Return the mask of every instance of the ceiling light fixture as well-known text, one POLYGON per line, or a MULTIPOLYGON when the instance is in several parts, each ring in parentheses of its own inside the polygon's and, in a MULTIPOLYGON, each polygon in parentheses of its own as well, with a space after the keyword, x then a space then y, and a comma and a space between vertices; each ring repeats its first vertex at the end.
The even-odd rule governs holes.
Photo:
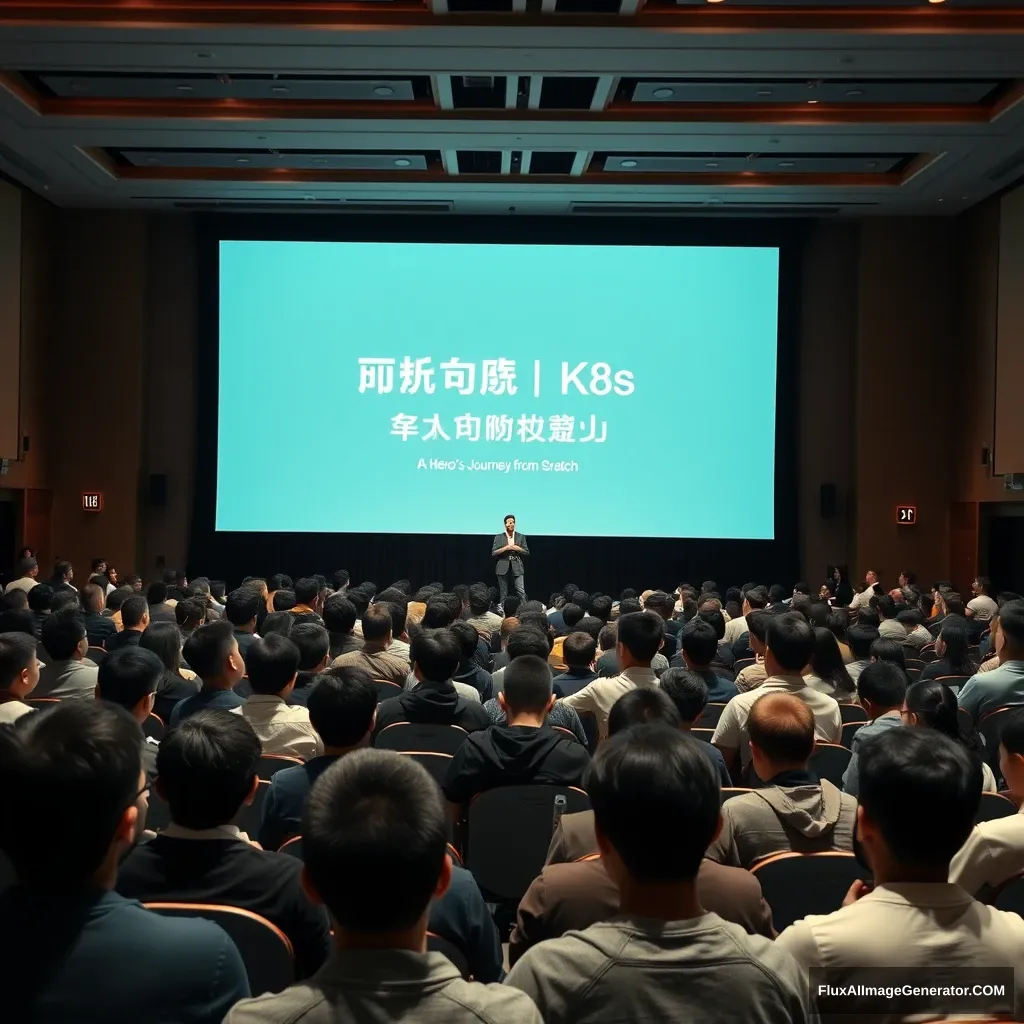
POLYGON ((652 94, 654 98, 661 99, 666 99, 672 97, 674 94, 674 89, 667 87, 663 87, 654 90, 652 94))
POLYGON ((385 85, 374 86, 373 93, 378 96, 389 96, 393 95, 394 91, 392 87, 385 85))
POLYGON ((778 163, 779 168, 790 169, 795 166, 794 162, 790 161, 782 161, 778 163))
POLYGON ((411 161, 406 158, 399 158, 394 161, 396 167, 406 168, 411 166, 411 161))
POLYGON ((705 165, 706 169, 716 169, 719 167, 719 163, 715 162, 707 162, 705 165))
POLYGON ((860 89, 850 89, 845 92, 846 97, 855 98, 860 97, 864 95, 864 91, 860 89))
POLYGON ((249 158, 245 157, 238 157, 236 161, 238 165, 248 165, 250 162, 249 158))
POLYGON ((809 99, 808 98, 807 103, 811 105, 816 105, 820 102, 816 99, 809 99))
MULTIPOLYGON (((637 167, 637 161, 632 159, 625 159, 621 161, 621 166, 625 168, 633 168, 637 167)), ((712 0, 712 2, 717 2, 717 0, 712 0)))

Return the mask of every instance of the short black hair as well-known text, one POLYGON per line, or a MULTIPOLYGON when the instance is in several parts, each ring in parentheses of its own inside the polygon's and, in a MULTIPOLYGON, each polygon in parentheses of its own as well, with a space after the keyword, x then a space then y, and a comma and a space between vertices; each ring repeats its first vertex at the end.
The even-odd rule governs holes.
POLYGON ((898 728, 887 730, 863 744, 859 759, 859 785, 858 800, 865 816, 878 827, 891 854, 901 864, 933 867, 946 866, 966 840, 973 827, 982 789, 981 762, 959 743, 931 729, 898 728))
POLYGON ((207 605, 205 600, 199 597, 189 597, 177 601, 174 609, 176 622, 179 627, 186 628, 190 626, 194 628, 201 624, 206 619, 207 605))
POLYGON ((664 639, 664 627, 660 617, 650 612, 635 612, 620 616, 617 622, 617 643, 621 643, 638 662, 649 664, 659 649, 664 639))
POLYGON ((680 635, 680 641, 683 652, 694 664, 702 668, 708 666, 715 658, 718 648, 718 635, 711 625, 697 617, 684 626, 680 635))
POLYGON ((50 657, 59 661, 70 660, 81 641, 87 634, 83 619, 74 610, 50 615, 43 619, 41 626, 41 640, 44 648, 50 657))
POLYGON ((36 641, 33 636, 20 632, 0 632, 0 690, 6 691, 25 669, 30 668, 36 657, 36 641))
POLYGON ((522 598, 517 594, 510 594, 502 601, 502 610, 505 617, 510 617, 515 616, 522 602, 522 598))
POLYGON ((752 609, 764 609, 767 605, 769 601, 769 594, 765 587, 760 585, 747 588, 744 592, 744 598, 752 609))
POLYGON ((847 628, 846 634, 847 642, 855 660, 865 660, 870 656, 872 644, 880 637, 877 627, 864 625, 856 623, 847 628))
POLYGON ((748 634, 753 636, 759 640, 762 644, 766 642, 768 629, 774 617, 766 611, 758 609, 759 610, 753 610, 745 616, 746 625, 748 634))
POLYGON ((157 772, 160 789, 169 807, 172 820, 177 824, 192 829, 212 828, 229 823, 236 814, 251 791, 262 751, 259 739, 245 717, 222 710, 206 709, 191 716, 170 731, 160 744, 157 754, 157 772))
POLYGON ((293 628, 297 623, 296 617, 287 611, 273 611, 266 615, 260 627, 260 634, 265 637, 271 633, 278 633, 285 636, 289 636, 293 628))
POLYGON ((643 882, 679 882, 693 880, 717 828, 720 815, 720 783, 710 758, 700 748, 699 741, 676 729, 657 724, 637 726, 615 735, 600 745, 587 776, 586 787, 594 811, 595 829, 612 845, 632 879, 643 882))
POLYGON ((289 589, 282 589, 274 592, 272 600, 273 609, 276 611, 287 611, 294 607, 297 603, 295 595, 293 591, 289 589))
POLYGON ((683 722, 692 722, 701 715, 708 701, 708 689, 705 679, 696 672, 681 668, 669 668, 660 677, 659 688, 674 704, 683 722))
POLYGON ((203 680, 217 677, 221 672, 234 640, 233 628, 232 624, 221 619, 204 625, 195 630, 186 641, 183 648, 183 656, 190 668, 203 680))
POLYGON ((419 667, 425 679, 433 681, 446 681, 458 670, 461 659, 461 647, 455 635, 448 629, 443 629, 421 629, 412 640, 410 646, 410 664, 419 667))
POLYGON ((592 663, 596 654, 597 645, 593 637, 586 633, 578 631, 569 634, 564 638, 562 650, 565 662, 571 668, 585 669, 592 663))
POLYGON ((28 592, 28 606, 32 611, 39 612, 43 612, 49 610, 51 601, 53 596, 53 589, 47 584, 38 584, 28 592))
POLYGON ((324 603, 322 615, 326 627, 330 632, 348 633, 352 632, 358 617, 356 606, 345 595, 336 593, 329 596, 324 603))
POLYGON ((589 615, 585 615, 575 626, 575 631, 584 632, 593 637, 597 641, 600 635, 601 631, 609 625, 598 618, 589 615))
POLYGON ((467 622, 462 620, 456 620, 449 628, 460 644, 461 658, 461 663, 467 663, 474 657, 480 638, 475 628, 467 622))
POLYGON ((124 628, 130 628, 139 625, 148 613, 149 607, 147 599, 139 594, 125 599, 121 607, 122 624, 124 628))
POLYGON ((354 666, 334 666, 317 675, 306 702, 311 724, 326 746, 342 748, 352 747, 370 732, 378 702, 376 687, 370 674, 364 669, 354 666))
POLYGON ((714 631, 716 643, 724 638, 726 630, 726 620, 721 610, 717 609, 703 611, 698 611, 696 619, 710 626, 714 631))
POLYGON ((681 725, 681 719, 678 711, 672 701, 657 687, 637 687, 618 698, 610 710, 608 721, 608 734, 612 735, 639 724, 655 722, 670 725, 677 728, 681 725))
POLYGON ((902 669, 905 669, 905 656, 904 645, 888 637, 880 636, 877 640, 873 641, 869 650, 869 656, 873 657, 878 661, 887 661, 897 665, 902 669))
POLYGON ((1001 723, 999 735, 1000 743, 1010 754, 1024 755, 1024 708, 1015 708, 1004 713, 1000 717, 1006 719, 1001 723))
POLYGON ((520 625, 509 635, 506 647, 510 663, 517 658, 525 656, 536 656, 546 660, 551 650, 551 641, 548 635, 529 625, 520 625))
POLYGON ((483 584, 475 584, 469 588, 468 602, 471 613, 475 616, 479 616, 485 614, 490 606, 490 593, 488 587, 483 584))
POLYGON ((0 729, 0 776, 7 780, 4 787, 4 811, 0 841, 20 880, 50 887, 59 879, 61 886, 76 887, 86 884, 105 859, 124 811, 134 803, 140 786, 142 730, 133 717, 122 708, 95 700, 68 700, 43 713, 23 715, 14 727, 0 729), (73 843, 54 842, 53 814, 59 808, 61 828, 68 827, 73 843))
POLYGON ((97 691, 102 700, 111 702, 131 711, 146 697, 155 692, 164 674, 164 664, 154 652, 143 647, 139 645, 124 647, 109 653, 100 664, 97 679, 97 691))
POLYGON ((296 646, 299 653, 298 672, 307 672, 317 668, 329 654, 330 648, 330 637, 328 631, 322 626, 314 622, 300 622, 293 625, 286 637, 296 646))
MULTIPOLYGON (((662 618, 667 620, 672 616, 674 609, 674 599, 666 592, 661 590, 657 590, 652 592, 648 595, 644 604, 645 609, 653 611, 659 614, 662 618)), ((620 614, 621 612, 621 601, 620 603, 620 614)))
POLYGON ((35 623, 32 612, 25 608, 20 609, 6 609, 0 613, 0 632, 7 633, 23 633, 35 637, 35 623))
POLYGON ((916 627, 922 625, 924 620, 922 612, 917 608, 907 608, 898 612, 897 617, 897 621, 907 629, 908 633, 913 631, 916 627))
POLYGON ((767 630, 766 645, 781 668, 790 673, 800 673, 810 660, 814 649, 814 634, 812 628, 803 616, 797 613, 784 613, 771 617, 767 630))
POLYGON ((299 649, 291 639, 280 634, 271 634, 254 640, 246 652, 245 661, 250 685, 254 694, 272 695, 280 693, 295 677, 299 669, 300 659, 299 649))
POLYGON ((608 621, 611 616, 613 605, 612 599, 608 595, 594 596, 590 603, 589 614, 604 621, 608 621))
POLYGON ((585 614, 589 614, 591 599, 590 594, 582 590, 578 590, 574 593, 572 602, 582 608, 585 614))
POLYGON ((897 665, 888 661, 879 661, 866 665, 856 682, 859 698, 871 701, 876 707, 887 708, 901 707, 905 698, 907 687, 907 678, 903 670, 897 665))
POLYGON ((348 585, 351 577, 349 571, 344 569, 339 569, 334 572, 332 576, 332 582, 335 589, 340 590, 348 585))
MULTIPOLYGON (((174 623, 166 622, 158 622, 150 624, 142 634, 138 646, 153 653, 161 662, 167 671, 176 673, 181 666, 181 638, 179 630, 174 623)), ((125 650, 131 650, 135 648, 129 647, 125 650)))
POLYGON ((999 629, 1005 638, 1016 651, 1024 650, 1024 607, 1015 603, 1002 606, 999 613, 999 629))
POLYGON ((392 631, 392 621, 390 613, 387 608, 379 605, 375 605, 368 608, 361 618, 363 636, 365 641, 377 641, 385 639, 392 631))
POLYGON ((250 586, 243 586, 232 591, 228 594, 224 614, 228 621, 237 627, 247 625, 258 617, 260 609, 265 603, 260 591, 250 586))
POLYGON ((440 788, 423 767, 410 758, 392 751, 369 749, 353 752, 338 760, 320 776, 309 794, 302 831, 304 861, 311 883, 340 927, 356 933, 386 933, 411 927, 424 915, 436 888, 446 853, 447 836, 446 813, 440 788), (365 885, 366 878, 387 877, 387 886, 365 885))
POLYGON ((564 605, 561 610, 562 619, 567 629, 575 626, 583 619, 584 615, 583 609, 579 606, 571 602, 564 605))
POLYGON ((135 592, 129 585, 122 585, 109 592, 106 597, 106 609, 113 611, 120 610, 127 599, 133 596, 135 592))
POLYGON ((872 600, 876 601, 876 607, 881 617, 888 619, 896 617, 896 604, 892 597, 888 594, 884 594, 872 600))
POLYGON ((150 583, 146 590, 146 598, 149 604, 155 604, 162 603, 167 600, 168 592, 168 585, 161 580, 157 580, 150 583))
POLYGON ((550 667, 545 659, 534 655, 527 655, 513 659, 505 669, 503 691, 511 713, 522 712, 540 713, 546 709, 552 694, 552 679, 550 667))
POLYGON ((304 577, 296 581, 294 588, 294 592, 297 603, 309 605, 314 603, 318 599, 320 592, 320 583, 315 577, 304 577))

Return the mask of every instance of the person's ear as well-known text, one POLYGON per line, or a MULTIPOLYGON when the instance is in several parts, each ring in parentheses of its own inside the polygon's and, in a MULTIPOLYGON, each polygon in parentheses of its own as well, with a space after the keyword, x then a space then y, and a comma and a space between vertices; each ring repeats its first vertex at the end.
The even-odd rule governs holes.
POLYGON ((120 818, 117 824, 114 837, 115 841, 120 841, 131 845, 135 839, 135 828, 139 813, 138 808, 134 802, 130 806, 125 809, 120 818))
POLYGON ((556 697, 553 692, 547 703, 546 709, 546 713, 550 713, 552 710, 556 702, 556 697))
POLYGON ((253 781, 248 794, 243 801, 243 806, 250 806, 254 801, 259 787, 260 781, 258 775, 254 775, 253 781))
POLYGON ((155 690, 143 698, 146 714, 145 715, 147 718, 153 711, 155 704, 155 690))
POLYGON ((441 868, 433 895, 433 899, 440 899, 448 890, 451 884, 452 872, 452 863, 450 855, 446 853, 442 861, 441 868))
POLYGON ((311 879, 307 868, 303 866, 300 876, 300 886, 307 899, 313 906, 323 905, 323 901, 320 895, 316 889, 311 879))
POLYGON ((502 711, 507 715, 508 709, 506 700, 504 692, 500 691, 497 695, 498 704, 502 711))

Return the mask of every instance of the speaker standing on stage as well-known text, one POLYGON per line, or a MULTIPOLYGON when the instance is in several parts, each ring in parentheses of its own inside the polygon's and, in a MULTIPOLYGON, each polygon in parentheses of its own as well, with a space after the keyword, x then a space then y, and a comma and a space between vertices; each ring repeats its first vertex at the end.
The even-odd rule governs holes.
POLYGON ((507 515, 504 520, 505 530, 494 538, 492 549, 492 557, 496 559, 496 570, 500 598, 503 602, 508 592, 508 579, 511 574, 515 591, 525 600, 524 569, 524 558, 530 554, 526 538, 515 530, 515 516, 507 515))

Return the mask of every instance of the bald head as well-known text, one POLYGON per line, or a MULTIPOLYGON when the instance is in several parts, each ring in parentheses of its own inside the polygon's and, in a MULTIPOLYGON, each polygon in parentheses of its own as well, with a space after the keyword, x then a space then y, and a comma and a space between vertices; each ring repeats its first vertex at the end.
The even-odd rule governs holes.
POLYGON ((769 774, 765 775, 755 763, 759 777, 766 781, 781 770, 805 767, 814 747, 814 717, 809 705, 793 694, 783 693, 768 693, 757 701, 751 708, 748 719, 748 730, 752 754, 764 763, 769 774))

